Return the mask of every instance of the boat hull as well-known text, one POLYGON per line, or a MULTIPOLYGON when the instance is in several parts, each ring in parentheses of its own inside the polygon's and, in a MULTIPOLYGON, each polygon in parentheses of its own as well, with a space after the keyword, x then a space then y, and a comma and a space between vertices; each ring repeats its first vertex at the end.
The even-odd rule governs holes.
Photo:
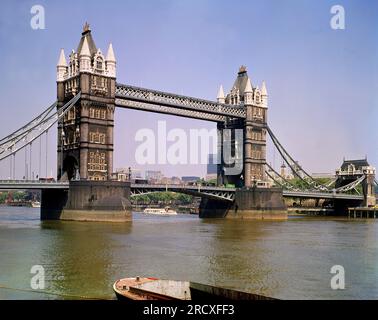
POLYGON ((153 278, 127 278, 118 280, 112 285, 118 300, 126 301, 135 300, 174 300, 215 301, 250 300, 277 300, 273 298, 251 293, 225 288, 203 284, 186 281, 164 280, 153 278))

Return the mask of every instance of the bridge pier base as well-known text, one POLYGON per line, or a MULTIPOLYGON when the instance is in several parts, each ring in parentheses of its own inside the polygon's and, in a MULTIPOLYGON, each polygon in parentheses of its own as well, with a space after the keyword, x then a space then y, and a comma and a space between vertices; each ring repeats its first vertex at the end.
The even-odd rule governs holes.
POLYGON ((209 198, 202 198, 201 201, 199 209, 199 218, 224 218, 226 217, 228 212, 232 206, 232 204, 228 202, 216 200, 209 198))
POLYGON ((41 220, 59 220, 61 216, 63 210, 67 202, 68 196, 68 190, 54 189, 41 189, 41 207, 40 212, 41 216, 41 220))
POLYGON ((257 188, 249 188, 237 189, 235 193, 235 202, 231 204, 224 202, 207 198, 203 198, 201 202, 199 216, 201 218, 225 218, 244 219, 267 220, 287 220, 287 209, 283 200, 282 189, 278 188, 257 188))
POLYGON ((254 187, 252 188, 245 188, 236 190, 235 197, 235 203, 228 213, 227 218, 251 219, 260 220, 287 220, 287 209, 283 199, 282 189, 278 188, 258 188, 254 187))
POLYGON ((130 197, 130 184, 126 182, 104 181, 72 181, 68 192, 59 190, 46 190, 42 191, 41 215, 41 220, 62 220, 119 222, 129 221, 132 219, 130 197))

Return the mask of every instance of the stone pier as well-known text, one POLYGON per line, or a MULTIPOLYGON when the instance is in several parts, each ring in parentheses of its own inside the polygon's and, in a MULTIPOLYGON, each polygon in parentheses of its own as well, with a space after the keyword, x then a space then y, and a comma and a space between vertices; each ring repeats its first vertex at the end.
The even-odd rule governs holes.
POLYGON ((225 218, 227 215, 229 211, 232 206, 232 203, 217 200, 208 198, 202 198, 201 201, 199 209, 199 218, 225 218))
POLYGON ((235 195, 235 201, 232 205, 225 202, 209 199, 204 199, 201 201, 200 212, 200 218, 225 218, 244 219, 267 220, 287 220, 287 209, 282 197, 282 189, 278 188, 258 188, 254 187, 250 188, 237 189, 235 195))
POLYGON ((88 221, 97 221, 120 222, 129 221, 132 219, 130 198, 130 185, 128 182, 106 181, 71 181, 69 191, 57 190, 42 190, 41 217, 42 220, 65 220, 88 221))
POLYGON ((280 188, 259 188, 253 187, 251 188, 245 188, 237 190, 235 194, 235 202, 233 207, 228 213, 227 218, 251 219, 264 220, 287 220, 287 209, 283 200, 282 189, 280 188))

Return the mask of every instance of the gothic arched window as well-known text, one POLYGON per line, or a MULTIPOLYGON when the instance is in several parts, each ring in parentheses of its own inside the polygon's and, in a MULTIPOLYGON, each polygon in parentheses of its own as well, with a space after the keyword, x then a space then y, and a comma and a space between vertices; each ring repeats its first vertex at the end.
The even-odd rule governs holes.
POLYGON ((98 71, 102 71, 103 69, 103 59, 100 57, 98 57, 96 61, 96 68, 98 71))
POLYGON ((258 91, 256 94, 256 102, 259 103, 260 103, 261 97, 260 99, 260 94, 258 91))

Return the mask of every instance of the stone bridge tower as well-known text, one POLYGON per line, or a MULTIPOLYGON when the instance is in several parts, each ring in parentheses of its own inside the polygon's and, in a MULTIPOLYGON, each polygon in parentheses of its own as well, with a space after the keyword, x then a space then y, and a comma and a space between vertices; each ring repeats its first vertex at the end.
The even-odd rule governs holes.
MULTIPOLYGON (((263 81, 261 89, 257 86, 253 87, 252 83, 245 66, 241 66, 236 79, 229 93, 225 97, 222 86, 218 92, 217 101, 220 103, 224 103, 237 106, 244 106, 246 113, 246 120, 233 119, 229 119, 224 123, 218 124, 218 129, 221 133, 225 129, 239 129, 243 130, 243 142, 241 146, 235 141, 233 132, 230 138, 233 148, 232 152, 237 155, 236 148, 242 148, 243 158, 234 160, 241 162, 243 170, 239 175, 227 175, 227 165, 224 164, 223 157, 218 169, 218 183, 222 184, 227 183, 231 183, 239 187, 243 186, 247 188, 253 186, 255 182, 265 181, 266 145, 266 133, 268 102, 268 96, 265 83, 263 81)), ((222 152, 223 144, 226 143, 227 135, 219 134, 221 138, 220 148, 218 152, 222 152)))
POLYGON ((82 97, 71 110, 65 116, 63 120, 58 123, 58 180, 93 180, 102 181, 111 179, 113 167, 113 136, 115 97, 116 67, 116 61, 112 45, 110 43, 106 57, 96 46, 91 34, 90 26, 86 22, 76 53, 73 49, 69 56, 68 65, 62 48, 57 67, 57 90, 58 108, 60 108, 80 91, 82 97))
POLYGON ((286 206, 283 200, 281 188, 269 187, 266 183, 265 165, 266 161, 266 147, 268 96, 265 83, 263 82, 261 88, 253 86, 245 66, 241 66, 236 79, 229 93, 225 96, 221 85, 217 98, 217 103, 232 105, 236 108, 243 108, 247 114, 245 119, 228 118, 223 122, 217 124, 218 134, 218 184, 234 184, 237 188, 235 192, 235 200, 232 205, 223 203, 212 199, 202 199, 199 216, 203 218, 216 217, 251 219, 287 219, 287 213, 286 206), (230 145, 232 161, 224 160, 224 151, 227 145, 230 145), (241 170, 229 170, 236 164, 241 170), (242 138, 238 137, 236 131, 242 131, 242 138))

